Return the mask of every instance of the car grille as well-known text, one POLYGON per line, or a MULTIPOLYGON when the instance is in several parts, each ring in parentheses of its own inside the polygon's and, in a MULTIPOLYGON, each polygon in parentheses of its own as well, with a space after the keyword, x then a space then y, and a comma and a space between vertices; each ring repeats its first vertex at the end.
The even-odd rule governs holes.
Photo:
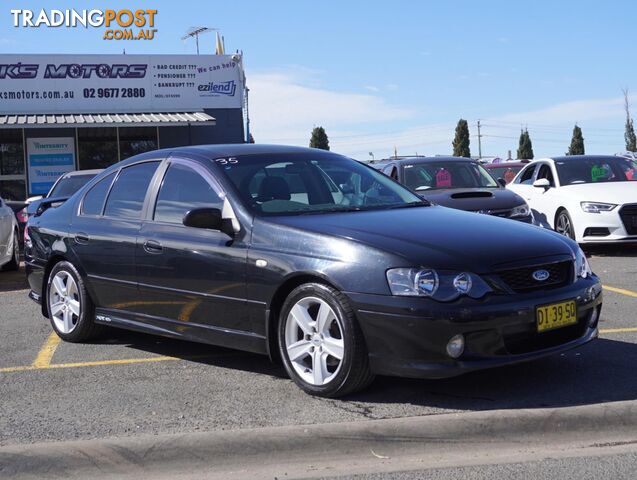
POLYGON ((504 283, 515 292, 525 292, 537 290, 550 289, 562 287, 570 282, 574 273, 574 268, 573 261, 564 261, 552 263, 499 271, 497 273, 504 283), (539 270, 545 270, 549 273, 549 277, 543 281, 539 281, 533 278, 533 273, 539 270))
POLYGON ((500 209, 498 210, 477 210, 476 213, 486 214, 489 215, 496 216, 504 218, 509 218, 509 217, 511 213, 511 209, 500 209))
POLYGON ((630 204, 622 207, 619 212, 622 221, 626 230, 629 235, 637 235, 637 204, 630 204))

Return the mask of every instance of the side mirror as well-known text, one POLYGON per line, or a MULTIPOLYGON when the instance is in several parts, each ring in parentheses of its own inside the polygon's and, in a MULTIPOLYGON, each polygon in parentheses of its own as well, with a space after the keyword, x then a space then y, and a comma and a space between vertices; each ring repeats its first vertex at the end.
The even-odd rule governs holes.
POLYGON ((497 182, 500 186, 505 187, 506 187, 507 183, 504 179, 500 177, 500 178, 497 179, 497 182))
POLYGON ((216 208, 197 208, 186 213, 183 220, 183 224, 189 227, 216 230, 220 231, 231 237, 234 237, 235 233, 230 219, 224 219, 221 210, 216 208))
POLYGON ((541 178, 543 179, 538 179, 533 182, 533 187, 540 188, 542 188, 546 190, 550 188, 551 186, 549 180, 545 178, 541 178))

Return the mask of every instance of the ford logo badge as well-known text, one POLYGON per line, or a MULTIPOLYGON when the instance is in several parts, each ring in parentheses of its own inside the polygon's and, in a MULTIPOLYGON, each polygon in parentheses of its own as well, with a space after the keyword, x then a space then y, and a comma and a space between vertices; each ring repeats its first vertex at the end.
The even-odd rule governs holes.
POLYGON ((540 270, 536 270, 532 275, 533 279, 541 282, 546 280, 550 277, 550 273, 546 270, 542 269, 540 270))

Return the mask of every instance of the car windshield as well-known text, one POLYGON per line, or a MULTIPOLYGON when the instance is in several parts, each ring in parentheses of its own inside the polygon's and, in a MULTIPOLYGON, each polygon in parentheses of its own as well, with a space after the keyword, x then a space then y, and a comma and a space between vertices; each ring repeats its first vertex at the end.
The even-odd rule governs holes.
POLYGON ((51 198, 60 197, 69 197, 76 192, 95 176, 94 174, 90 174, 86 175, 76 175, 63 178, 59 181, 49 193, 47 197, 51 198))
POLYGON ((278 154, 248 155, 229 158, 220 158, 215 160, 223 173, 234 186, 243 200, 254 212, 264 215, 286 215, 398 208, 429 205, 428 203, 381 173, 350 159, 336 155, 317 155, 309 154, 278 154))
POLYGON ((426 162, 404 166, 404 184, 414 191, 421 191, 434 189, 455 188, 499 188, 499 186, 490 174, 481 166, 475 162, 449 161, 442 161, 438 162, 426 162))
POLYGON ((515 177, 522 167, 518 166, 509 166, 503 165, 501 166, 493 167, 489 167, 488 172, 496 179, 500 178, 504 179, 507 184, 511 182, 515 177))
POLYGON ((627 181, 637 181, 637 161, 621 157, 613 158, 604 157, 606 158, 588 158, 573 160, 559 160, 555 162, 561 186, 569 185, 589 183, 622 182, 627 181))

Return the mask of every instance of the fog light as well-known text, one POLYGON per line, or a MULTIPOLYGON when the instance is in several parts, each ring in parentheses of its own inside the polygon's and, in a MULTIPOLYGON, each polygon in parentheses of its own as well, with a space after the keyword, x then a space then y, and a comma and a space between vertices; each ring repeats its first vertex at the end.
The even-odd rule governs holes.
POLYGON ((599 318, 599 308, 594 308, 591 314, 589 321, 589 328, 595 329, 597 326, 599 318))
POLYGON ((465 340, 463 335, 459 334, 452 337, 449 341, 447 345, 446 350, 449 356, 455 359, 461 356, 464 350, 465 344, 465 340))

